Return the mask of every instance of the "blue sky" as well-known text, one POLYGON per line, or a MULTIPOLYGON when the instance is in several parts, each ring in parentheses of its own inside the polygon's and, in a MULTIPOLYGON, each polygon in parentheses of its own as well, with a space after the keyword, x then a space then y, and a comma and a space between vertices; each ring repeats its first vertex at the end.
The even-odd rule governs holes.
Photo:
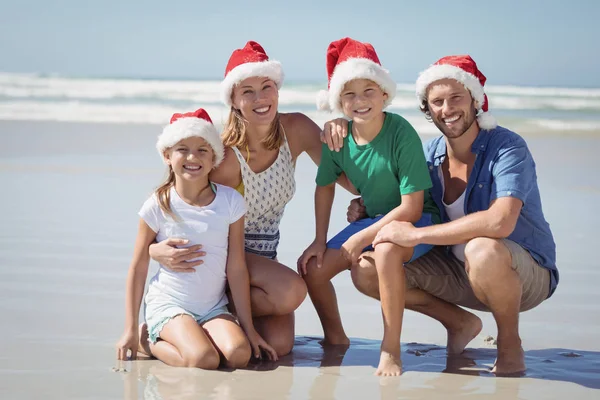
POLYGON ((529 0, 468 1, 460 0, 321 1, 305 0, 293 2, 268 0, 257 2, 234 0, 197 1, 111 0, 91 2, 68 0, 0 0, 0 71, 55 73, 82 76, 116 76, 191 78, 221 78, 229 55, 248 40, 256 40, 263 45, 271 57, 283 63, 287 81, 325 81, 325 51, 330 41, 347 36, 374 44, 382 62, 398 82, 413 82, 420 71, 443 55, 468 53, 474 58, 488 79, 488 84, 508 84, 538 86, 600 87, 600 24, 595 20, 600 13, 600 1, 590 0, 553 1, 529 0))

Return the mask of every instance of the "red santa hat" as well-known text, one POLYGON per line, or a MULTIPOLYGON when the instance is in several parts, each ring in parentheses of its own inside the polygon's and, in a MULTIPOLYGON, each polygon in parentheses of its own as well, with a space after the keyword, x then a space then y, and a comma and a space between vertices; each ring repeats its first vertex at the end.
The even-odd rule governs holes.
POLYGON ((214 167, 218 166, 224 158, 224 147, 218 132, 214 126, 210 117, 204 109, 200 108, 194 112, 190 112, 182 114, 176 113, 171 117, 170 124, 165 127, 161 135, 159 135, 156 147, 164 162, 167 163, 164 155, 164 151, 178 143, 180 140, 192 137, 199 137, 204 139, 212 148, 215 156, 214 167))
POLYGON ((416 82, 416 93, 418 98, 421 102, 427 100, 427 88, 434 82, 439 80, 448 78, 456 80, 461 83, 470 91, 472 98, 476 101, 478 109, 477 120, 480 128, 486 130, 494 129, 497 125, 495 118, 488 112, 488 101, 487 96, 484 91, 484 85, 486 81, 486 77, 480 72, 474 60, 468 55, 459 55, 457 56, 447 56, 442 58, 420 74, 416 82))
POLYGON ((221 83, 221 98, 224 104, 231 106, 232 102, 231 99, 234 86, 244 80, 250 77, 265 77, 274 81, 278 88, 282 86, 284 79, 284 74, 280 62, 274 60, 270 60, 262 46, 256 42, 249 40, 243 48, 234 50, 230 58, 226 67, 224 80, 221 83))
POLYGON ((387 70, 382 67, 376 52, 371 44, 357 41, 350 38, 343 38, 330 44, 327 50, 327 58, 326 63, 328 78, 328 91, 320 91, 317 98, 317 108, 321 110, 342 112, 340 96, 346 83, 355 79, 368 79, 377 83, 388 96, 383 107, 387 107, 392 101, 396 94, 396 84, 387 70))

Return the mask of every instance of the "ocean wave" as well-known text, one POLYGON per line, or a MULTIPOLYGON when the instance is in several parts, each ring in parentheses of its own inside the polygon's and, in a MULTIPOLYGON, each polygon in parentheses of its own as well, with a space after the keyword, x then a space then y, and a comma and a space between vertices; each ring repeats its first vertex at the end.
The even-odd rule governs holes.
POLYGON ((536 127, 533 130, 540 130, 536 128, 541 128, 553 131, 587 131, 591 132, 593 131, 600 132, 600 121, 583 121, 561 120, 539 119, 529 120, 527 123, 536 127))
MULTIPOLYGON (((173 113, 182 111, 180 107, 153 105, 119 105, 93 104, 74 101, 50 102, 13 101, 15 102, 0 102, 0 120, 45 121, 134 124, 151 124, 166 125, 173 113)), ((511 117, 507 126, 518 133, 579 131, 584 132, 600 132, 600 120, 577 120, 555 119, 527 118, 516 119, 511 117)), ((417 132, 424 135, 438 135, 439 131, 434 124, 426 120, 423 115, 417 113, 404 116, 417 132)), ((216 125, 220 127, 226 120, 230 111, 225 106, 207 106, 206 109, 216 125)), ((304 113, 320 127, 324 126, 325 122, 339 116, 331 113, 318 111, 305 111, 304 113)), ((191 105, 183 110, 193 110, 191 105)), ((500 120, 501 126, 504 121, 500 120)))
MULTIPOLYGON (((149 104, 170 104, 179 106, 186 103, 209 105, 220 105, 220 81, 113 79, 72 78, 57 76, 41 76, 33 74, 14 74, 0 73, 0 101, 24 100, 43 101, 66 100, 115 103, 114 102, 149 104)), ((486 88, 492 109, 503 110, 560 110, 590 112, 600 111, 600 89, 542 88, 507 86, 491 86, 486 88)), ((317 86, 313 84, 285 85, 280 91, 280 104, 284 106, 297 106, 301 108, 311 108, 316 107, 317 86)), ((414 85, 399 84, 397 95, 390 108, 397 110, 418 110, 418 103, 414 95, 414 85)))
MULTIPOLYGON (((16 101, 12 102, 0 102, 0 119, 9 120, 24 120, 47 121, 108 123, 141 124, 168 124, 169 120, 173 113, 182 111, 180 107, 153 105, 118 105, 94 104, 74 101, 56 102, 49 103, 45 102, 16 101)), ((224 122, 228 112, 225 107, 204 107, 216 124, 224 122)), ((192 106, 183 109, 192 110, 192 106)))

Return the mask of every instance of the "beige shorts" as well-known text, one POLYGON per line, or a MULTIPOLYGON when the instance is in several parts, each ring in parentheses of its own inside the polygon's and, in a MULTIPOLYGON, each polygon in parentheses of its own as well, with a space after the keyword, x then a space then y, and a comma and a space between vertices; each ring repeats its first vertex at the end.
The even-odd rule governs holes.
MULTIPOLYGON (((446 252, 446 247, 437 246, 426 254, 405 266, 407 289, 418 288, 450 303, 481 311, 489 311, 487 307, 477 299, 469 282, 464 263, 446 252)), ((517 272, 522 284, 521 311, 526 311, 537 306, 548 297, 550 285, 550 271, 540 266, 531 256, 529 252, 513 241, 504 238, 503 242, 509 250, 512 256, 512 268, 517 272)))

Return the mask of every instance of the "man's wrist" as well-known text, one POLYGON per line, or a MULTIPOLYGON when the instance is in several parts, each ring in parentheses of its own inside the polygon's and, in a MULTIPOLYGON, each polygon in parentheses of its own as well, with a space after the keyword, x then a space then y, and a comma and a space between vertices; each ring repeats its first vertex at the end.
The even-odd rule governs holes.
POLYGON ((427 240, 426 230, 422 228, 415 228, 414 231, 414 241, 415 239, 417 245, 420 244, 425 244, 427 240))

